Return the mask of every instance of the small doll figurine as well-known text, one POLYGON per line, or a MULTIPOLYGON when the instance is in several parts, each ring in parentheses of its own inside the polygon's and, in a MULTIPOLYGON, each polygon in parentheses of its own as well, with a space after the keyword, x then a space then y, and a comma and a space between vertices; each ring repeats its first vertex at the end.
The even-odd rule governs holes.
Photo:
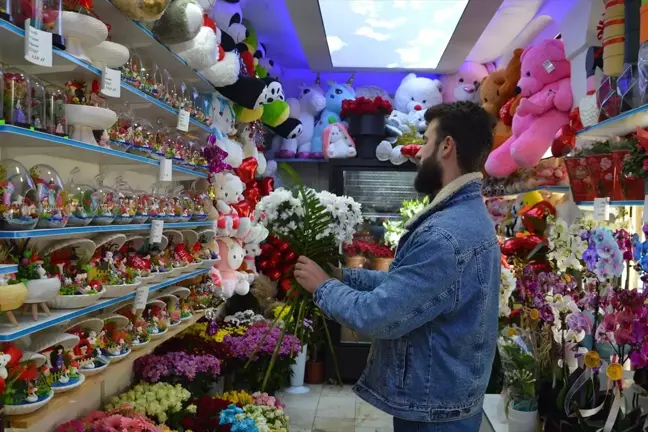
POLYGON ((56 345, 53 350, 50 354, 50 363, 51 365, 50 372, 54 374, 61 373, 65 368, 65 356, 64 349, 62 345, 56 345))

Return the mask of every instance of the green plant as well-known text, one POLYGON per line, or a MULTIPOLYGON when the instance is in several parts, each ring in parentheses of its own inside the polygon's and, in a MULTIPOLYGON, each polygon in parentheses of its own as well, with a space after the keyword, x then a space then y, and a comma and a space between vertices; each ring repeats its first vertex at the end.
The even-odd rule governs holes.
POLYGON ((386 231, 385 236, 385 241, 390 247, 394 248, 397 246, 401 236, 405 233, 405 224, 415 215, 423 210, 429 203, 429 197, 426 196, 422 199, 404 200, 399 212, 402 219, 393 219, 385 221, 383 225, 386 231))
POLYGON ((499 352, 504 373, 504 383, 506 391, 506 404, 508 413, 508 403, 511 402, 514 409, 522 411, 532 411, 537 408, 536 391, 536 385, 537 363, 536 358, 530 350, 531 344, 526 342, 518 329, 512 328, 503 330, 504 336, 500 336, 498 343, 499 352))

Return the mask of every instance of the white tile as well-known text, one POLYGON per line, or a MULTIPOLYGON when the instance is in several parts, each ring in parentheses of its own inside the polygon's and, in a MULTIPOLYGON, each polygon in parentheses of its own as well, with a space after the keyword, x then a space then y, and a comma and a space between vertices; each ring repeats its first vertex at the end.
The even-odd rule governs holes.
POLYGON ((300 395, 292 395, 288 394, 283 396, 279 398, 282 403, 289 407, 311 409, 315 409, 317 408, 320 397, 318 393, 311 394, 311 393, 300 395))
POLYGON ((336 418, 316 418, 313 430, 313 432, 355 432, 354 419, 336 418))
POLYGON ((356 410, 355 406, 356 400, 354 397, 341 395, 342 396, 321 396, 317 409, 317 417, 328 418, 355 419, 356 410))
POLYGON ((286 413, 289 417, 289 421, 291 426, 291 430, 294 428, 298 428, 311 429, 313 425, 316 415, 316 409, 309 409, 294 407, 287 406, 285 410, 286 413))
POLYGON ((355 431, 356 432, 393 432, 393 425, 388 425, 390 426, 380 427, 362 427, 356 426, 355 431))
POLYGON ((356 404, 356 414, 355 418, 356 422, 356 428, 370 428, 379 429, 392 428, 393 422, 393 417, 362 401, 358 401, 356 404))
POLYGON ((322 391, 322 396, 344 396, 353 397, 355 396, 352 390, 352 386, 347 385, 343 386, 335 385, 324 385, 322 391))

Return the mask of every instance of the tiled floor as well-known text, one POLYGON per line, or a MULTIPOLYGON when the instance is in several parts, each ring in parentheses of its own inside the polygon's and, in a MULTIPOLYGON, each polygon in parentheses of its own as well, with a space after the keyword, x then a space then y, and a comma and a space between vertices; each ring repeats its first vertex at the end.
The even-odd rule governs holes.
POLYGON ((325 385, 310 385, 311 391, 303 395, 278 394, 280 398, 286 405, 286 411, 290 418, 291 432, 393 432, 392 417, 380 411, 358 398, 352 391, 350 386, 341 387, 325 385))

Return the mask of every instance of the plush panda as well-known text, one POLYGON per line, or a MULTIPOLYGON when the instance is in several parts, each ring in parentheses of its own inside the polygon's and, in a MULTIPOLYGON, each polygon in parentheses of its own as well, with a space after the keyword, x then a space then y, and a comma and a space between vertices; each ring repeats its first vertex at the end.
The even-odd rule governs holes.
POLYGON ((243 23, 243 15, 240 0, 215 0, 211 13, 211 17, 215 22, 217 27, 222 30, 223 34, 221 40, 221 44, 226 51, 231 51, 237 48, 243 48, 237 44, 246 45, 241 43, 248 37, 248 32, 243 23))

